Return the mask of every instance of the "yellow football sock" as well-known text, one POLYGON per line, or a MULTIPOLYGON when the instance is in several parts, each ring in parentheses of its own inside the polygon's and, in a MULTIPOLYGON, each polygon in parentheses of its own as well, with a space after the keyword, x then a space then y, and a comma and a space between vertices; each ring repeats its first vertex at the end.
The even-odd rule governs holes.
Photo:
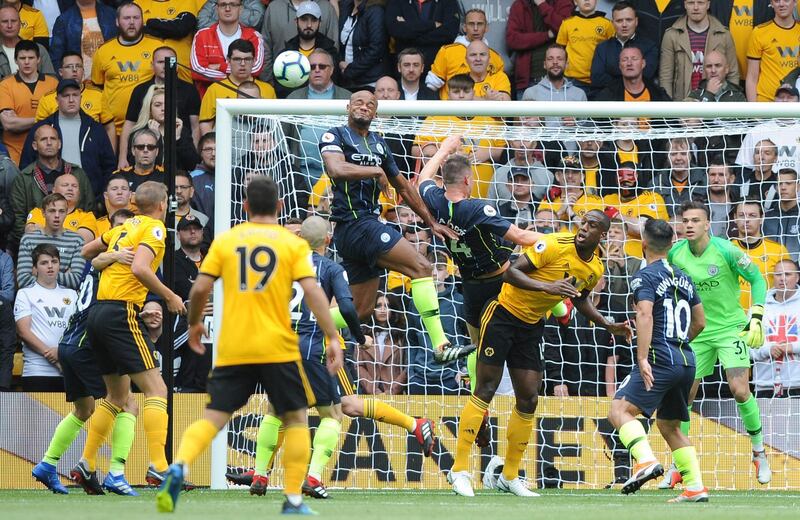
POLYGON ((310 458, 311 444, 310 432, 306 424, 300 423, 286 426, 285 433, 285 443, 283 456, 284 476, 284 495, 300 495, 302 484, 305 478, 310 458))
POLYGON ((515 406, 507 426, 507 452, 504 465, 503 476, 506 480, 512 480, 518 476, 520 463, 528 445, 533 426, 533 422, 534 414, 521 413, 515 406))
POLYGON ((462 411, 459 420, 456 453, 455 460, 451 470, 455 472, 469 470, 469 458, 471 449, 481 425, 485 413, 489 405, 472 394, 462 411))
POLYGON ((143 414, 143 422, 146 435, 150 460, 156 471, 161 472, 165 471, 169 467, 165 455, 165 446, 168 426, 167 403, 166 399, 158 397, 150 397, 145 399, 143 414))
POLYGON ((96 461, 98 449, 105 442, 112 430, 116 416, 123 410, 104 399, 102 399, 97 402, 96 408, 90 419, 87 438, 84 447, 82 459, 85 460, 90 471, 96 471, 96 461))
POLYGON ((201 419, 191 424, 185 431, 182 437, 175 460, 177 462, 189 465, 210 445, 218 430, 216 426, 206 419, 201 419))
POLYGON ((364 399, 364 417, 372 419, 389 424, 405 428, 409 433, 413 433, 416 427, 416 422, 414 418, 400 411, 388 404, 373 398, 364 399))

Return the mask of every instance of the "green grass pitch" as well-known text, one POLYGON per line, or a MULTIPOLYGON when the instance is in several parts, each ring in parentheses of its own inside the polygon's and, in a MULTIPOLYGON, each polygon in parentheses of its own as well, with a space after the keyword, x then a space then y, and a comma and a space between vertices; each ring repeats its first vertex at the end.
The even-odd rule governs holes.
MULTIPOLYGON (((466 499, 444 491, 419 492, 389 491, 351 491, 331 490, 333 498, 325 501, 309 500, 311 507, 324 519, 369 520, 518 520, 665 520, 669 519, 682 520, 788 520, 797 517, 800 507, 800 492, 722 491, 712 493, 711 502, 706 504, 665 504, 674 492, 641 491, 633 496, 623 496, 614 491, 585 491, 545 490, 540 498, 524 499, 489 491, 479 491, 474 499, 466 499)), ((283 497, 276 491, 271 491, 264 497, 251 496, 245 491, 221 491, 197 490, 183 494, 173 515, 156 515, 154 491, 146 490, 137 498, 112 496, 90 497, 71 487, 69 496, 54 495, 46 491, 0 491, 0 516, 3 520, 44 519, 118 520, 162 518, 247 520, 278 516, 283 497)))

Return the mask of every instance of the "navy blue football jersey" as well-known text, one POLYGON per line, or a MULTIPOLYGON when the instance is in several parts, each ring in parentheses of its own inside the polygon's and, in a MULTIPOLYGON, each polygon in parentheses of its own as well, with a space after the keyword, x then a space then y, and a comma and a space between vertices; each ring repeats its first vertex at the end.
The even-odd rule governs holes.
POLYGON ((688 336, 691 319, 691 308, 700 302, 696 289, 690 277, 680 269, 669 264, 665 258, 644 267, 631 279, 630 286, 636 303, 644 300, 653 302, 653 327, 649 358, 651 364, 695 366, 695 357, 688 341, 688 336))
POLYGON ((458 240, 447 239, 445 243, 459 269, 462 278, 468 280, 497 270, 508 260, 513 250, 513 245, 502 238, 508 231, 511 224, 498 215, 494 206, 481 199, 465 199, 455 203, 450 202, 445 196, 445 190, 437 186, 433 179, 420 183, 419 190, 422 198, 432 215, 438 223, 449 226, 461 236, 458 240))
MULTIPOLYGON (((346 126, 332 128, 321 136, 319 144, 320 153, 342 153, 348 163, 363 166, 380 166, 389 178, 397 176, 400 172, 395 162, 392 152, 382 136, 374 132, 369 132, 365 138, 346 126)), ((331 180, 333 191, 333 200, 331 208, 331 220, 337 222, 347 222, 360 218, 379 215, 381 210, 378 200, 380 193, 380 186, 375 178, 358 180, 331 180)))
POLYGON ((97 300, 97 294, 99 283, 99 272, 92 267, 90 262, 86 262, 84 272, 84 278, 78 292, 78 296, 75 313, 71 316, 67 327, 64 332, 60 341, 61 344, 72 346, 84 346, 86 334, 86 329, 89 313, 91 308, 97 300))
MULTIPOLYGON (((325 356, 324 339, 324 333, 317 323, 316 319, 305 302, 303 288, 298 282, 293 282, 293 294, 290 304, 290 314, 293 327, 299 338, 300 351, 303 359, 315 359, 321 361, 325 356)), ((344 298, 352 298, 348 280, 344 268, 339 264, 315 252, 312 256, 312 261, 315 269, 317 281, 330 301, 334 296, 338 301, 344 298)))

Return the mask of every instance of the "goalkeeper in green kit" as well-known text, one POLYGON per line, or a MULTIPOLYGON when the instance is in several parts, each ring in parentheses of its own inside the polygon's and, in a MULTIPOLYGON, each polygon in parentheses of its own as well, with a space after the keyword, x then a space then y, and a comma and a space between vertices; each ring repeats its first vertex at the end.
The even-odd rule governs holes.
MULTIPOLYGON (((764 449, 760 412, 756 401, 749 388, 750 357, 748 348, 759 347, 765 342, 762 321, 767 284, 758 268, 747 255, 727 240, 709 235, 710 221, 708 208, 702 202, 688 201, 681 205, 682 221, 686 238, 675 243, 668 254, 668 261, 688 274, 693 280, 706 313, 706 328, 690 343, 696 357, 696 374, 689 398, 690 408, 702 378, 712 373, 718 359, 722 364, 731 391, 736 401, 739 414, 752 443, 753 457, 758 482, 765 485, 771 481, 771 472, 764 449), (750 284, 753 304, 747 317, 739 302, 739 276, 750 284)), ((672 488, 683 480, 673 463, 658 488, 672 488)), ((680 426, 686 435, 690 429, 687 421, 680 426)))

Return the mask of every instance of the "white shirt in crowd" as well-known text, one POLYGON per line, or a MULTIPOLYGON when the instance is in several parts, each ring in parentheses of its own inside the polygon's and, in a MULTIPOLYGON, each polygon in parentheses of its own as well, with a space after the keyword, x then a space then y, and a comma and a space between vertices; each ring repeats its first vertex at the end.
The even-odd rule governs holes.
MULTIPOLYGON (((31 316, 31 332, 47 346, 56 348, 76 307, 77 294, 74 290, 58 286, 50 290, 34 282, 33 285, 19 290, 16 297, 14 308, 14 315, 15 321, 31 316)), ((23 377, 52 377, 61 375, 58 369, 49 362, 41 355, 23 344, 23 377)))

